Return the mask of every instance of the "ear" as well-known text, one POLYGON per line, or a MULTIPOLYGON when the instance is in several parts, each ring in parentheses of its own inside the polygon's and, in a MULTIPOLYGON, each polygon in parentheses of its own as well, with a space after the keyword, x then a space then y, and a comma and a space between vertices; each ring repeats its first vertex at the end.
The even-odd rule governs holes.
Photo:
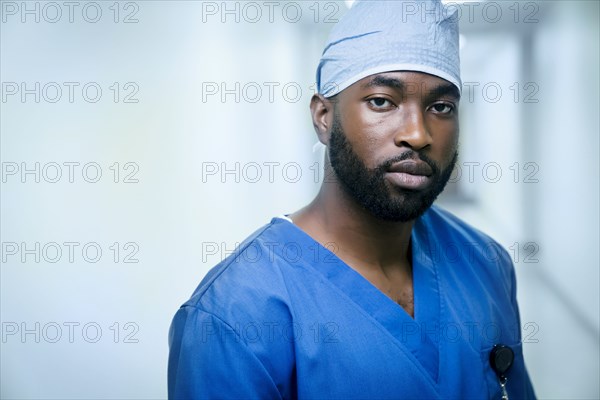
POLYGON ((320 142, 328 146, 329 139, 334 118, 334 102, 320 94, 314 94, 312 98, 311 97, 310 107, 314 128, 320 142))

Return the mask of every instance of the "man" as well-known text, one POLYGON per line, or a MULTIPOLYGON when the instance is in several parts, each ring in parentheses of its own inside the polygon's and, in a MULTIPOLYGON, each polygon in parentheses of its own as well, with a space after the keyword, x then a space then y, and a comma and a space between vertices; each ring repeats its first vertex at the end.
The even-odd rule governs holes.
POLYGON ((169 398, 257 398, 386 399, 491 398, 535 398, 523 361, 514 272, 509 256, 496 242, 447 212, 432 205, 449 178, 457 158, 458 128, 458 106, 461 86, 459 73, 457 17, 432 0, 412 4, 429 12, 402 16, 405 4, 395 1, 358 1, 332 32, 317 71, 318 92, 311 101, 312 120, 320 142, 327 146, 324 183, 313 203, 290 215, 278 217, 246 239, 237 251, 210 271, 192 296, 175 315, 170 331, 169 398))

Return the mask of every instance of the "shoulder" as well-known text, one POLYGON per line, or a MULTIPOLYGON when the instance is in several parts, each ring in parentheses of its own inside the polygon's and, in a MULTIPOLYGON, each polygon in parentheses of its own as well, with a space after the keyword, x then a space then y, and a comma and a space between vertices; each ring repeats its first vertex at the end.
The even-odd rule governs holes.
POLYGON ((282 397, 279 392, 289 393, 288 378, 292 373, 293 345, 286 329, 293 326, 293 314, 285 279, 294 267, 292 263, 282 258, 280 249, 290 237, 293 226, 285 220, 274 218, 270 223, 260 228, 243 241, 233 253, 211 269, 201 282, 188 301, 183 304, 174 317, 169 334, 169 341, 172 355, 169 364, 173 377, 200 377, 192 382, 202 386, 197 391, 214 390, 217 398, 221 387, 212 385, 206 386, 205 382, 228 382, 231 377, 231 365, 229 361, 235 359, 240 373, 252 370, 252 378, 248 380, 247 374, 234 379, 237 383, 256 384, 256 398, 269 398, 282 397))
POLYGON ((490 236, 469 224, 450 212, 438 206, 433 206, 422 216, 417 229, 421 229, 429 239, 430 253, 439 259, 451 265, 455 271, 461 271, 470 270, 482 278, 487 278, 491 281, 497 283, 502 282, 501 286, 508 292, 514 291, 514 267, 509 253, 495 240, 490 236))
POLYGON ((487 234, 469 224, 450 212, 438 206, 432 206, 423 216, 420 222, 427 231, 429 236, 432 236, 439 243, 451 243, 461 247, 472 247, 482 255, 491 260, 496 260, 500 262, 512 264, 507 252, 497 241, 487 234))
POLYGON ((248 393, 257 398, 271 398, 286 397, 292 391, 288 383, 293 367, 293 344, 286 335, 285 328, 291 326, 292 315, 284 278, 286 263, 280 259, 276 251, 277 243, 286 240, 286 221, 274 218, 270 223, 262 227, 245 239, 232 254, 211 269, 201 282, 189 300, 180 307, 172 321, 169 333, 169 390, 173 397, 189 398, 196 397, 217 398, 227 391, 237 398, 247 397, 248 393), (232 381, 236 382, 235 388, 222 386, 232 381), (231 370, 233 360, 236 367, 231 370))
POLYGON ((286 239, 286 221, 274 217, 271 222, 258 229, 244 240, 231 254, 211 269, 200 283, 190 298, 183 306, 197 309, 209 313, 222 320, 229 323, 236 323, 242 321, 251 321, 258 315, 270 315, 275 318, 289 318, 287 295, 284 277, 286 266, 281 259, 279 250, 286 239))
POLYGON ((477 228, 471 225, 449 211, 439 206, 433 205, 422 217, 425 223, 435 227, 437 229, 443 229, 455 236, 482 242, 492 242, 497 243, 491 237, 477 228))

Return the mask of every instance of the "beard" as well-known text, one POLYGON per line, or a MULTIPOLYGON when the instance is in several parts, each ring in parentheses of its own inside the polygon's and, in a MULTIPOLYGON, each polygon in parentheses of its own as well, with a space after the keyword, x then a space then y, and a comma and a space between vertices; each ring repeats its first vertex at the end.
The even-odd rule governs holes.
POLYGON ((344 191, 359 205, 365 210, 377 218, 388 221, 407 222, 420 217, 433 203, 438 196, 444 189, 452 173, 458 157, 458 153, 456 149, 449 164, 443 169, 435 162, 422 152, 411 150, 407 151, 396 157, 387 160, 373 169, 368 168, 358 156, 348 141, 337 116, 335 114, 329 145, 329 156, 331 165, 344 191), (385 175, 393 164, 404 160, 417 158, 428 164, 432 168, 431 182, 429 186, 422 190, 410 190, 392 187, 386 183, 385 175))

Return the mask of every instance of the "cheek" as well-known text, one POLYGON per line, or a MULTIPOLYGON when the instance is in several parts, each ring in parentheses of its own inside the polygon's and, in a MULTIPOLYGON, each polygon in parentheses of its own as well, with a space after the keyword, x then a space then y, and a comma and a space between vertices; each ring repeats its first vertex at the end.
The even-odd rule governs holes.
POLYGON ((372 169, 379 167, 381 163, 387 161, 390 157, 394 157, 398 155, 398 149, 393 140, 389 140, 390 136, 385 133, 386 131, 384 127, 366 127, 363 131, 363 136, 360 141, 354 147, 355 152, 361 159, 367 168, 372 169))
POLYGON ((374 168, 379 165, 377 163, 379 153, 383 153, 386 147, 386 138, 389 138, 389 122, 378 116, 375 118, 368 118, 364 115, 361 117, 358 112, 355 115, 343 120, 342 127, 346 136, 346 139, 354 152, 368 168, 374 168))
POLYGON ((374 157, 377 153, 377 149, 381 149, 381 143, 376 136, 364 130, 358 132, 354 132, 350 135, 347 135, 347 140, 353 151, 366 167, 371 169, 375 167, 374 157))
POLYGON ((433 140, 433 145, 435 148, 434 152, 438 155, 439 159, 444 161, 445 165, 450 162, 458 148, 459 132, 457 121, 437 121, 429 127, 433 140))
POLYGON ((457 149, 459 141, 459 134, 458 130, 454 130, 454 131, 449 132, 446 137, 446 145, 450 150, 452 153, 457 149))
POLYGON ((371 167, 377 166, 379 162, 386 161, 389 157, 398 155, 398 148, 395 143, 394 139, 398 132, 405 123, 402 119, 399 113, 395 115, 385 114, 379 114, 373 112, 365 114, 363 119, 356 126, 360 126, 360 129, 363 141, 363 148, 369 153, 362 156, 370 155, 371 167))
POLYGON ((444 148, 445 157, 444 157, 446 165, 450 163, 455 153, 457 152, 459 143, 459 133, 457 129, 448 133, 443 144, 444 148))

